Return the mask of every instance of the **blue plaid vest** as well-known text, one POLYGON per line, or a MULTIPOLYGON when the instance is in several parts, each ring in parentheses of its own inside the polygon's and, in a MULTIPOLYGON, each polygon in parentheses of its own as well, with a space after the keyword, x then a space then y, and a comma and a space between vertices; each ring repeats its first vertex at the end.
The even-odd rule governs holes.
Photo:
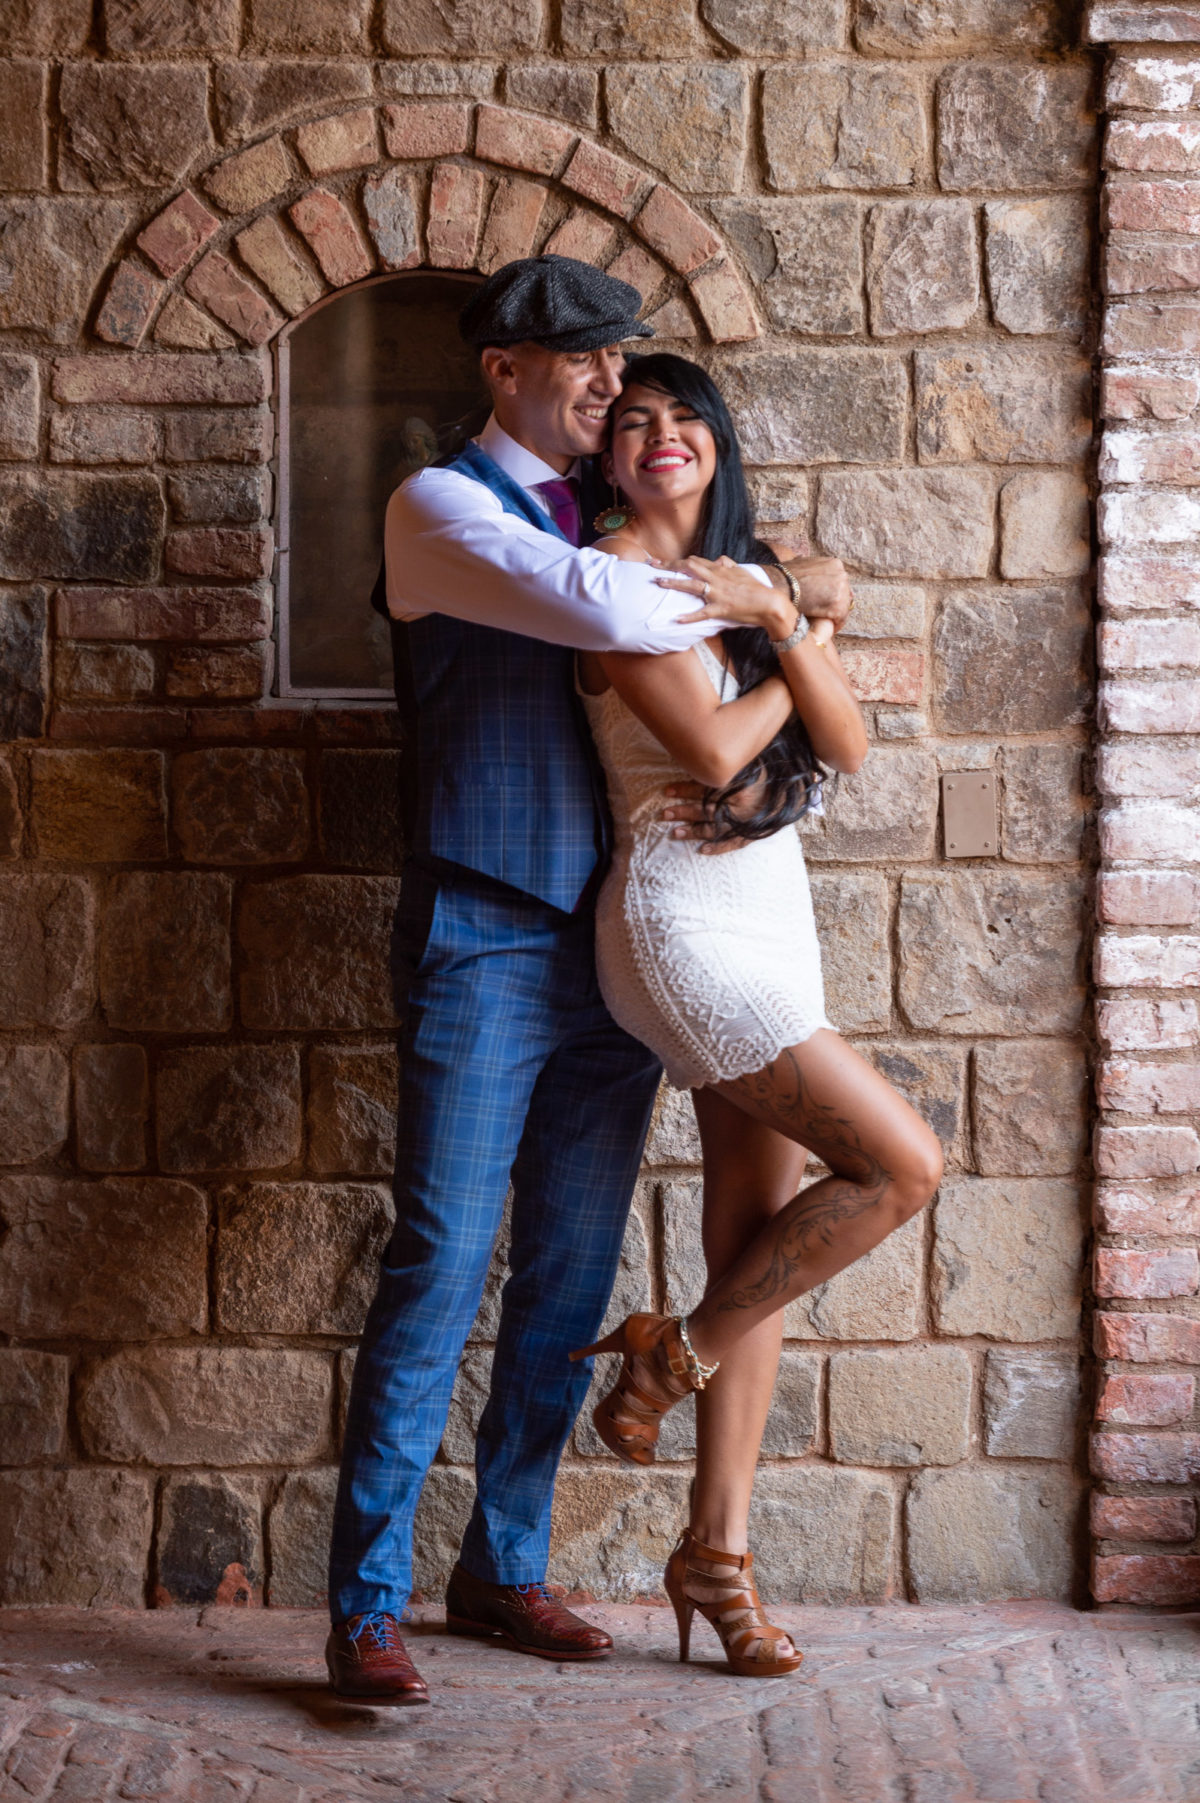
MULTIPOLYGON (((445 863, 478 872, 567 912, 574 909, 609 850, 609 820, 602 774, 574 683, 574 652, 518 634, 432 614, 411 622, 391 622, 397 699, 404 726, 406 847, 424 862, 445 863)), ((475 443, 443 465, 486 484, 508 511, 561 538, 557 524, 475 443)))

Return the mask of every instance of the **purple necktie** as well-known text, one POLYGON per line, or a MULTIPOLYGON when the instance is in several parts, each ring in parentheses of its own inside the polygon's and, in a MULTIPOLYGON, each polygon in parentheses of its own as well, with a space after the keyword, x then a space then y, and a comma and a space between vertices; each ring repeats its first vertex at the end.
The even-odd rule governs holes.
POLYGON ((572 545, 577 548, 581 545, 581 522, 579 500, 579 481, 574 476, 544 481, 535 485, 538 491, 547 501, 558 528, 572 545))

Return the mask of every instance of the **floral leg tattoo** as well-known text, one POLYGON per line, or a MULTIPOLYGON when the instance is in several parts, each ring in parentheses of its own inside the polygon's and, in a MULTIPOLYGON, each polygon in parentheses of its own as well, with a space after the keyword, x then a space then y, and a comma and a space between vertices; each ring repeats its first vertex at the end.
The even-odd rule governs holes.
POLYGON ((816 1102, 790 1047, 768 1071, 753 1073, 727 1085, 727 1092, 750 1112, 798 1140, 826 1162, 835 1173, 798 1196, 781 1211, 767 1231, 774 1234, 766 1268, 758 1279, 735 1290, 717 1305, 717 1313, 752 1308, 793 1289, 797 1272, 816 1245, 833 1246, 839 1226, 878 1206, 893 1177, 863 1146, 858 1129, 850 1118, 837 1115, 830 1105, 816 1102))

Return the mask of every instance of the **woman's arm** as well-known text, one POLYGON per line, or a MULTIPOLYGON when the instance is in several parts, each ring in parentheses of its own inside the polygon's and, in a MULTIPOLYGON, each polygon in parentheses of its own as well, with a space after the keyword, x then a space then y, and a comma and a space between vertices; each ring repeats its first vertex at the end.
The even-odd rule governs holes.
POLYGON ((788 683, 774 675, 735 700, 721 704, 696 651, 656 655, 619 652, 601 653, 598 659, 609 681, 629 708, 694 779, 712 788, 722 788, 770 743, 794 710, 788 683))
POLYGON ((779 655, 780 668, 818 759, 828 767, 850 775, 860 767, 867 755, 868 745, 861 709, 851 689, 833 642, 832 625, 824 620, 815 624, 798 644, 779 655))

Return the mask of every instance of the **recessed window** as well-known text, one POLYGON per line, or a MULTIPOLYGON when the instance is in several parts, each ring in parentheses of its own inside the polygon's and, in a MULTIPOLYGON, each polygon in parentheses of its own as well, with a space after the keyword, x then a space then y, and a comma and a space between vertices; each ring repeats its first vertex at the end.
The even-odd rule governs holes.
POLYGON ((381 277, 327 298, 287 329, 278 343, 281 447, 279 508, 280 692, 284 696, 386 699, 393 693, 388 625, 368 605, 382 556, 382 531, 387 499, 401 480, 479 427, 484 415, 476 355, 458 337, 457 318, 479 277, 418 273, 381 277))

